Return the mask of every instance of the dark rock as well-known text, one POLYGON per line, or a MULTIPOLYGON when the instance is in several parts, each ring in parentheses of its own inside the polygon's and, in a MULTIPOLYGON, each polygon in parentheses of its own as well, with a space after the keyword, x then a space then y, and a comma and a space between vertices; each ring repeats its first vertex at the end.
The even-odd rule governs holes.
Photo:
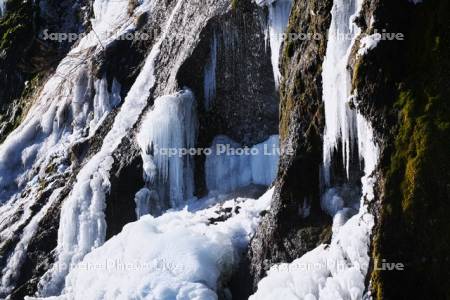
MULTIPOLYGON (((285 40, 281 64, 283 77, 280 88, 280 130, 282 150, 290 150, 282 153, 271 209, 265 216, 252 241, 248 252, 250 267, 252 288, 255 289, 258 282, 273 264, 283 262, 291 262, 327 239, 323 237, 330 229, 331 218, 325 215, 320 208, 320 176, 319 172, 322 160, 322 134, 324 125, 322 103, 322 91, 321 68, 326 48, 326 40, 322 39, 304 41, 298 40, 285 40), (310 207, 310 214, 306 218, 303 211, 304 202, 310 207)), ((332 1, 315 1, 294 1, 287 33, 298 33, 313 32, 325 37, 329 27, 331 18, 330 12, 332 1), (313 16, 310 11, 316 12, 313 16)))
MULTIPOLYGON (((198 102, 199 120, 198 148, 205 148, 210 146, 214 137, 220 134, 226 135, 245 146, 251 146, 266 140, 269 136, 278 132, 278 97, 276 93, 270 57, 270 49, 265 44, 266 17, 267 12, 250 1, 242 1, 241 5, 236 9, 211 20, 200 36, 200 42, 192 54, 186 61, 180 69, 177 78, 181 87, 187 86, 192 89, 198 102), (215 94, 211 100, 212 105, 209 111, 205 106, 204 78, 206 65, 211 58, 211 53, 215 38, 217 44, 216 86, 215 94)), ((201 197, 206 191, 204 179, 204 156, 197 156, 195 168, 196 184, 196 194, 201 197)))

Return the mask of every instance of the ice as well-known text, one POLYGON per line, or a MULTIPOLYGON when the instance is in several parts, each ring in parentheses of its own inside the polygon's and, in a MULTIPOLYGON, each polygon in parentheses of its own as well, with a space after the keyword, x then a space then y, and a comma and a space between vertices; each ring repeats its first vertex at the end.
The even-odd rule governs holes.
POLYGON ((240 145, 226 136, 220 135, 215 138, 211 146, 212 154, 206 156, 205 167, 205 172, 206 184, 209 191, 214 191, 224 193, 232 191, 239 187, 247 186, 251 183, 265 185, 269 186, 275 178, 278 166, 279 152, 279 136, 275 135, 270 137, 265 141, 250 148, 244 148, 240 145))
POLYGON ((209 191, 229 192, 237 188, 248 185, 252 182, 251 162, 248 156, 240 155, 231 155, 222 154, 218 151, 215 150, 221 145, 229 145, 230 148, 237 149, 242 147, 240 145, 229 138, 225 136, 218 136, 213 141, 211 146, 212 154, 206 157, 205 166, 205 178, 207 187, 209 191))
MULTIPOLYGON (((59 64, 54 74, 46 83, 21 124, 9 135, 0 147, 0 202, 4 203, 15 198, 18 193, 31 183, 42 170, 56 157, 63 161, 74 144, 83 141, 86 137, 86 132, 95 133, 95 128, 89 128, 90 125, 98 127, 108 111, 120 101, 119 97, 120 85, 113 79, 112 95, 107 97, 104 87, 105 81, 97 82, 94 88, 96 92, 96 99, 105 102, 98 106, 94 106, 89 97, 90 91, 91 71, 85 62, 92 56, 101 51, 112 39, 110 34, 114 28, 119 34, 133 27, 133 22, 126 12, 127 5, 126 1, 96 0, 94 4, 94 13, 95 17, 92 21, 95 29, 82 39, 59 64), (91 125, 88 120, 94 120, 91 125)), ((33 201, 28 201, 31 206, 33 201)))
POLYGON ((322 245, 289 264, 275 265, 268 271, 268 275, 259 282, 257 292, 249 298, 250 300, 279 299, 283 297, 290 299, 322 299, 326 300, 343 299, 361 299, 365 289, 364 279, 369 265, 370 258, 368 252, 371 230, 374 221, 371 215, 363 213, 354 216, 343 225, 333 236, 332 242, 328 247, 322 245))
POLYGON ((121 88, 120 83, 119 84, 115 78, 113 81, 111 90, 111 94, 109 94, 108 89, 106 76, 100 80, 97 80, 94 85, 96 92, 93 102, 94 115, 89 126, 95 131, 98 126, 105 118, 113 108, 120 104, 121 100, 120 93, 121 88))
POLYGON ((110 239, 103 245, 85 256, 83 260, 74 267, 67 278, 67 284, 62 296, 51 299, 161 299, 217 299, 217 291, 238 264, 241 253, 248 244, 258 225, 261 211, 269 208, 273 190, 269 190, 258 200, 237 198, 208 208, 195 211, 185 209, 168 212, 157 218, 147 215, 142 217, 139 221, 126 225, 121 233, 110 239), (240 213, 235 213, 226 221, 210 224, 209 218, 217 218, 219 208, 230 208, 235 212, 238 205, 240 213))
POLYGON ((206 64, 204 70, 204 106, 207 111, 211 109, 216 92, 216 76, 217 54, 217 37, 214 31, 210 47, 210 55, 209 59, 206 64))
MULTIPOLYGON (((80 261, 87 253, 103 244, 105 238, 106 226, 104 214, 105 201, 105 195, 109 190, 109 172, 113 163, 112 153, 120 143, 122 139, 135 123, 145 107, 152 87, 155 81, 153 72, 155 60, 159 53, 160 46, 166 36, 175 14, 180 8, 182 1, 178 1, 168 18, 159 39, 152 48, 135 82, 128 93, 115 119, 111 129, 105 137, 101 148, 83 167, 78 173, 76 181, 70 194, 62 206, 58 236, 57 254, 56 261, 50 270, 44 275, 39 284, 39 292, 43 295, 49 295, 58 294, 64 286, 64 278, 71 266, 80 261)), ((99 14, 110 20, 123 8, 125 1, 98 1, 99 14), (104 2, 111 2, 106 8, 102 6, 104 2), (111 9, 114 13, 109 16, 111 9)))
POLYGON ((150 202, 151 192, 150 190, 146 188, 142 188, 136 193, 135 197, 136 209, 136 213, 137 219, 147 214, 149 214, 150 210, 150 202))
POLYGON ((280 52, 286 27, 288 23, 290 13, 292 6, 292 0, 257 0, 256 3, 261 6, 267 6, 269 10, 269 17, 268 21, 269 31, 269 36, 271 51, 271 59, 273 70, 276 88, 278 88, 280 81, 281 76, 279 66, 280 52))
POLYGON ((158 198, 161 203, 160 207, 177 207, 183 204, 185 200, 193 198, 194 182, 194 167, 193 156, 188 154, 188 150, 194 148, 196 142, 198 127, 195 98, 190 90, 184 90, 176 94, 160 97, 155 100, 154 108, 146 114, 137 137, 141 150, 144 166, 144 176, 148 188, 155 190, 158 194, 158 198))
POLYGON ((380 33, 377 33, 363 37, 360 41, 360 49, 358 49, 358 53, 359 55, 363 55, 367 54, 370 50, 374 49, 380 41, 381 39, 381 35, 380 33))
POLYGON ((264 185, 268 186, 272 184, 277 175, 279 156, 279 135, 272 135, 269 139, 262 143, 255 145, 252 149, 257 149, 256 154, 251 156, 252 182, 256 184, 264 185))
POLYGON ((0 17, 2 17, 5 13, 5 7, 6 9, 5 5, 5 3, 6 5, 5 0, 0 0, 0 17))
POLYGON ((45 215, 50 207, 54 204, 58 197, 60 192, 61 192, 61 188, 60 188, 53 191, 48 201, 40 211, 35 215, 24 229, 19 241, 16 245, 11 255, 8 259, 5 267, 3 268, 0 289, 0 294, 6 294, 10 293, 14 286, 12 284, 17 278, 24 260, 26 258, 28 245, 31 240, 36 234, 39 227, 39 223, 45 215))
POLYGON ((323 99, 325 106, 325 126, 323 154, 324 166, 324 175, 326 184, 330 185, 330 169, 333 151, 338 148, 339 140, 342 144, 342 151, 344 166, 348 175, 349 174, 350 160, 352 150, 352 142, 356 137, 356 112, 350 108, 350 103, 349 105, 351 84, 350 75, 347 69, 349 55, 356 38, 360 33, 361 30, 353 23, 353 19, 357 16, 362 4, 362 0, 354 0, 349 3, 343 0, 335 0, 331 11, 332 19, 328 35, 328 43, 322 72, 323 84, 323 99))

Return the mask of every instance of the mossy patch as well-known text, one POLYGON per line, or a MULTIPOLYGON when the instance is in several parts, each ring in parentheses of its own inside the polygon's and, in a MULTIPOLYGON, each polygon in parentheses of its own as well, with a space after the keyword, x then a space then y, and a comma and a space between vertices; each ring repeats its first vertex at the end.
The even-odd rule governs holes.
MULTIPOLYGON (((371 285, 372 293, 376 299, 450 299, 450 261, 449 257, 450 249, 450 217, 449 185, 450 179, 450 107, 447 102, 450 92, 450 35, 448 29, 450 27, 449 2, 428 2, 410 11, 409 18, 414 19, 414 25, 410 25, 409 37, 402 46, 403 52, 393 60, 383 61, 385 78, 395 79, 395 99, 383 99, 384 110, 394 114, 395 128, 389 128, 391 139, 387 141, 385 157, 381 165, 384 180, 381 187, 384 194, 380 217, 373 241, 372 261, 384 259, 390 263, 404 263, 405 271, 383 271, 375 269, 371 275, 371 285)), ((366 84, 363 76, 368 75, 363 66, 355 66, 355 74, 359 77, 355 85, 366 84)))
POLYGON ((29 46, 30 42, 33 40, 34 30, 33 19, 36 8, 31 1, 26 1, 12 0, 7 2, 7 12, 5 16, 0 19, 0 51, 6 54, 6 58, 14 57, 18 60, 24 52, 29 46))

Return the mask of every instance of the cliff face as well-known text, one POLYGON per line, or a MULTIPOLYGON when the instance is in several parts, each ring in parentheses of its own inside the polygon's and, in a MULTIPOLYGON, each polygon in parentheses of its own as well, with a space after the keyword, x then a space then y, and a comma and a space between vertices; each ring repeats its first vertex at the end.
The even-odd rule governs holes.
MULTIPOLYGON (((123 231, 126 224, 136 221, 137 193, 147 186, 148 156, 153 156, 153 147, 142 148, 138 136, 145 128, 147 113, 153 110, 156 99, 169 95, 167 102, 192 92, 198 128, 190 128, 183 135, 195 135, 197 148, 209 147, 216 136, 226 135, 243 146, 252 146, 279 132, 282 152, 270 210, 259 213, 262 221, 237 269, 229 270, 219 276, 217 295, 246 300, 274 264, 295 261, 320 245, 324 249, 331 248, 335 221, 324 209, 324 138, 326 134, 323 69, 329 43, 326 37, 333 22, 332 7, 338 0, 294 0, 279 62, 282 79, 277 92, 268 33, 272 1, 229 0, 205 1, 166 0, 144 1, 83 0, 63 1, 8 1, 0 22, 0 265, 1 270, 0 296, 20 299, 38 292, 41 296, 58 295, 64 286, 68 270, 60 269, 66 263, 78 263, 87 254, 123 231), (42 39, 44 29, 50 32, 91 32, 92 41, 59 42, 42 39), (128 33, 148 34, 149 39, 121 39, 128 33), (103 38, 111 30, 120 36, 103 38)), ((371 176, 376 180, 374 200, 362 199, 361 204, 374 218, 374 226, 365 237, 369 241, 370 265, 361 287, 377 299, 450 298, 449 219, 450 199, 450 113, 447 98, 450 94, 450 4, 446 0, 402 1, 382 0, 342 1, 349 11, 362 2, 361 13, 353 20, 361 32, 351 45, 345 67, 350 77, 348 87, 352 96, 344 109, 359 113, 369 124, 380 152, 376 169, 371 176), (375 33, 402 34, 403 40, 388 38, 364 47, 375 33), (384 263, 401 263, 404 271, 382 269, 384 263)), ((341 140, 332 151, 333 160, 330 167, 334 185, 352 185, 359 197, 363 192, 361 178, 364 168, 357 151, 349 151, 349 171, 346 175, 341 140)), ((198 155, 190 168, 195 178, 194 195, 200 197, 207 193, 204 155, 198 155)), ((240 205, 220 208, 205 227, 239 215, 240 205)), ((150 211, 157 215, 173 206, 169 199, 152 199, 150 211)), ((185 111, 177 111, 167 128, 182 127, 177 121, 192 121, 185 111)), ((241 193, 260 195, 261 186, 254 186, 244 191, 234 191, 234 203, 241 193)), ((174 192, 169 181, 165 193, 174 192)), ((163 131, 165 137, 173 138, 170 131, 163 131)), ((354 140, 350 147, 360 147, 354 140)), ((231 178, 241 176, 232 172, 231 178)))
MULTIPOLYGON (((253 287, 257 284, 271 265, 281 262, 289 262, 301 256, 318 245, 329 240, 331 235, 331 219, 320 209, 320 177, 319 173, 322 160, 322 142, 321 137, 324 127, 324 120, 322 100, 322 65, 326 47, 326 39, 304 40, 294 39, 285 41, 282 52, 281 71, 283 78, 280 88, 280 129, 281 149, 286 152, 281 157, 272 208, 263 221, 254 238, 249 251, 250 266, 253 277, 253 287)), ((310 33, 325 36, 330 25, 332 1, 295 1, 291 13, 287 34, 310 33)))
POLYGON ((66 1, 62 3, 54 1, 18 1, 12 0, 5 2, 5 11, 0 21, 0 34, 1 38, 0 45, 0 87, 0 140, 3 141, 12 130, 19 125, 26 113, 33 96, 37 94, 45 81, 47 76, 69 50, 75 41, 64 40, 60 42, 50 40, 45 33, 60 32, 66 32, 81 33, 90 27, 89 20, 92 9, 88 1, 66 1))
MULTIPOLYGON (((58 259, 56 250, 61 232, 61 218, 63 203, 67 202, 82 171, 101 150, 106 138, 120 116, 121 106, 106 104, 107 110, 95 130, 89 122, 83 124, 83 118, 95 117, 103 96, 109 101, 118 96, 124 101, 141 73, 145 73, 146 57, 155 56, 154 73, 145 83, 149 85, 153 79, 154 84, 140 95, 141 101, 146 103, 129 129, 111 151, 112 163, 108 180, 109 189, 105 194, 105 206, 102 212, 106 227, 103 239, 107 240, 120 232, 127 223, 136 221, 134 196, 144 186, 142 152, 135 138, 145 111, 150 110, 155 99, 186 87, 192 89, 199 109, 199 132, 198 147, 208 147, 217 134, 226 134, 241 144, 250 146, 263 141, 277 132, 278 101, 270 60, 270 50, 265 41, 267 11, 248 1, 242 2, 232 8, 230 1, 217 1, 212 5, 205 6, 201 2, 179 1, 157 1, 151 13, 133 14, 133 9, 139 10, 139 4, 130 1, 127 13, 135 33, 147 33, 150 38, 142 40, 119 39, 105 40, 98 23, 101 8, 77 2, 61 4, 42 0, 40 4, 25 2, 16 7, 9 7, 2 24, 10 19, 30 26, 29 37, 18 36, 17 41, 4 36, 4 40, 14 48, 5 49, 4 81, 1 82, 2 120, 5 130, 1 132, 3 141, 14 128, 19 127, 12 135, 19 135, 32 121, 42 102, 48 112, 55 106, 60 113, 48 132, 38 123, 32 126, 36 131, 25 137, 7 139, 5 149, 12 146, 19 155, 7 163, 2 160, 0 168, 24 172, 26 178, 39 178, 37 186, 28 181, 25 185, 17 186, 16 181, 2 182, 1 192, 12 208, 1 212, 4 217, 1 227, 0 251, 2 256, 0 266, 4 271, 5 289, 0 291, 2 297, 8 295, 13 299, 21 299, 44 288, 40 282, 58 259), (80 121, 83 128, 81 134, 66 144, 68 149, 49 155, 55 148, 48 148, 47 158, 43 159, 36 153, 27 166, 21 164, 20 154, 26 148, 38 143, 46 144, 54 136, 75 135, 80 121), (40 38, 44 28, 50 32, 90 32, 91 24, 83 22, 84 18, 93 17, 93 9, 98 14, 92 23, 98 34, 88 46, 79 41, 74 45, 47 40, 46 49, 36 48, 45 44, 40 38), (210 106, 206 109, 205 80, 213 58, 216 70, 215 87, 210 106), (81 19, 73 20, 58 11, 66 9, 66 4, 76 11, 81 19), (67 104, 73 100, 88 109, 89 115, 80 118, 77 104, 67 104), (55 89, 49 91, 44 86, 55 80, 60 81, 55 89), (16 74, 21 81, 11 83, 11 74, 16 74), (37 68, 30 60, 43 62, 37 68), (32 229, 32 236, 24 240, 24 236, 32 229), (26 12, 34 12, 34 17, 22 15, 26 12), (21 46, 21 42, 30 42, 30 47, 21 46), (73 65, 69 71, 60 68, 73 65), (16 12, 22 19, 14 20, 16 12), (23 252, 17 248, 25 247, 23 252)), ((200 157, 196 163, 196 195, 205 195, 204 172, 204 157, 200 157)), ((46 290, 45 295, 58 294, 63 283, 60 279, 52 290, 46 290)), ((156 203, 165 210, 170 207, 169 202, 156 203)), ((105 2, 105 7, 115 7, 117 1, 105 2)), ((117 12, 112 9, 104 17, 117 12)), ((10 27, 5 26, 0 29, 7 31, 10 27)), ((111 25, 110 30, 119 30, 111 25)))
MULTIPOLYGON (((380 158, 375 176, 377 180, 375 201, 368 205, 375 218, 375 225, 372 235, 371 265, 366 281, 369 290, 377 299, 424 298, 448 298, 449 242, 442 236, 450 231, 447 215, 449 210, 449 111, 444 99, 449 95, 449 10, 447 1, 426 1, 416 4, 406 1, 364 1, 361 13, 356 22, 362 31, 352 50, 348 63, 352 79, 353 103, 374 129, 375 139, 380 148, 380 158), (404 35, 403 41, 386 38, 364 54, 358 53, 362 38, 372 35, 377 31, 404 35), (402 263, 405 270, 382 270, 382 263, 402 263)), ((326 42, 307 41, 295 42, 285 40, 282 62, 284 78, 280 90, 280 132, 282 144, 295 147, 294 155, 282 154, 272 209, 263 220, 249 251, 254 288, 269 267, 278 262, 290 262, 313 248, 320 242, 327 242, 330 221, 320 210, 320 169, 324 125, 322 109, 321 72, 326 42), (312 206, 309 217, 304 217, 302 208, 306 200, 312 206)), ((320 1, 295 1, 288 31, 326 33, 329 25, 331 3, 320 1)))
MULTIPOLYGON (((375 18, 374 28, 385 28, 387 32, 404 33, 405 41, 388 41, 382 42, 354 65, 353 87, 358 90, 359 100, 365 114, 370 118, 382 147, 380 162, 378 171, 380 178, 378 185, 379 198, 373 209, 377 217, 377 225, 374 231, 372 256, 374 268, 370 278, 373 295, 380 299, 417 298, 449 299, 449 242, 442 235, 448 235, 450 225, 448 221, 450 169, 449 156, 450 120, 449 107, 446 100, 449 94, 450 26, 449 5, 448 1, 428 1, 415 5, 405 2, 397 3, 378 1, 366 5, 365 12, 372 11, 375 18), (402 263, 405 271, 380 270, 383 262, 402 263)), ((363 23, 369 24, 369 20, 363 16, 363 23)))

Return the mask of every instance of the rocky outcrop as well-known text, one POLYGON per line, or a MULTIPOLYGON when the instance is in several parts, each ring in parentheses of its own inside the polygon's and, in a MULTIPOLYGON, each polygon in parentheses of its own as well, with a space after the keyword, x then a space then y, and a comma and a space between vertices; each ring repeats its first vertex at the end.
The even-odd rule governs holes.
POLYGON ((448 1, 426 1, 416 4, 409 2, 374 1, 366 4, 360 22, 368 34, 373 33, 373 28, 384 29, 389 33, 402 33, 405 40, 380 41, 375 49, 354 62, 353 86, 358 92, 358 104, 373 125, 381 147, 381 155, 379 168, 378 199, 372 209, 377 218, 376 227, 374 231, 372 256, 373 270, 370 276, 370 290, 376 299, 424 298, 449 299, 449 244, 446 238, 450 232, 450 225, 447 215, 450 210, 449 201, 450 164, 449 160, 450 120, 449 109, 445 99, 449 96, 450 64, 450 9, 448 1), (404 271, 382 270, 382 262, 403 264, 404 271), (369 13, 374 14, 374 24, 370 27, 369 13))
POLYGON ((9 132, 18 126, 22 118, 26 113, 33 99, 38 93, 50 73, 54 72, 54 68, 69 50, 75 41, 64 40, 56 41, 49 38, 49 33, 81 33, 90 27, 89 20, 91 13, 90 2, 86 0, 54 1, 49 0, 31 1, 10 0, 5 2, 5 13, 0 19, 0 141, 4 140, 9 132))
MULTIPOLYGON (((297 39, 285 40, 281 65, 283 78, 280 88, 280 125, 281 147, 284 152, 281 158, 271 210, 265 217, 252 242, 249 251, 250 269, 252 276, 252 284, 255 288, 257 283, 274 263, 289 262, 299 257, 319 244, 330 239, 331 233, 331 219, 320 209, 320 179, 319 172, 322 159, 322 142, 321 137, 324 125, 321 71, 326 48, 326 39, 303 40, 297 39)), ((325 37, 332 17, 330 13, 332 1, 295 1, 291 13, 287 34, 315 33, 325 37)))
MULTIPOLYGON (((450 231, 448 219, 450 170, 449 158, 449 111, 444 99, 449 93, 449 69, 450 51, 448 3, 444 1, 426 1, 415 4, 411 1, 381 1, 365 1, 361 15, 355 20, 363 32, 362 37, 376 33, 402 34, 404 39, 384 37, 375 48, 368 50, 366 54, 358 54, 361 42, 357 41, 350 56, 349 67, 352 74, 352 87, 356 95, 353 103, 373 127, 381 153, 377 174, 376 200, 369 205, 376 222, 372 238, 372 262, 366 282, 371 295, 378 299, 431 298, 448 299, 449 242, 444 238, 450 231), (404 271, 380 270, 382 262, 403 264, 404 271)), ((284 147, 291 146, 296 150, 292 156, 284 154, 281 161, 272 208, 265 218, 254 239, 249 252, 250 265, 254 285, 265 274, 265 270, 276 262, 290 262, 312 248, 325 234, 329 220, 320 213, 319 200, 319 171, 323 125, 321 106, 321 90, 320 73, 325 43, 309 40, 305 42, 285 42, 283 62, 284 80, 281 87, 280 133, 284 147), (310 218, 302 218, 302 209, 305 199, 311 204, 310 218), (313 218, 317 220, 315 224, 307 223, 313 218), (299 234, 308 230, 308 235, 299 234)), ((301 32, 325 33, 328 27, 330 4, 296 1, 289 28, 298 27, 301 32)))
MULTIPOLYGON (((199 129, 197 146, 202 149, 211 146, 213 139, 218 135, 226 135, 244 146, 252 146, 265 140, 270 136, 278 133, 278 97, 275 86, 270 58, 271 54, 266 35, 267 27, 267 11, 259 7, 251 1, 240 1, 236 7, 222 16, 212 19, 200 36, 200 42, 192 54, 182 66, 177 76, 180 87, 187 86, 193 91, 198 103, 199 129), (210 96, 205 94, 205 82, 207 75, 207 68, 214 65, 214 74, 212 78, 214 87, 210 96)), ((195 156, 196 194, 200 196, 206 192, 204 167, 205 156, 195 156)))

